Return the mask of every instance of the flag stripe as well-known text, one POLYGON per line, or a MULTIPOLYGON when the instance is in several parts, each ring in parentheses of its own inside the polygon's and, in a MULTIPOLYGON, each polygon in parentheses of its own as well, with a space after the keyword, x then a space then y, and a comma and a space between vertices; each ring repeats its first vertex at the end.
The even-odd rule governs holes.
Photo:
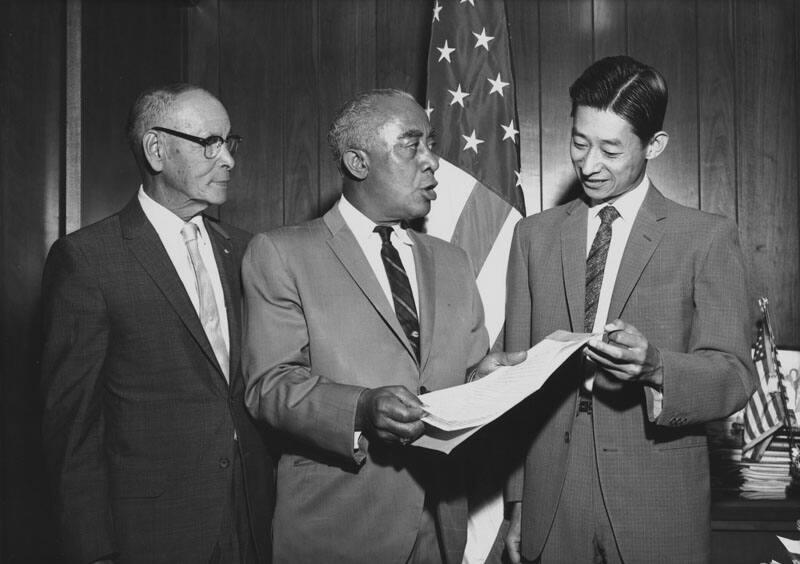
POLYGON ((476 276, 481 270, 485 260, 491 250, 496 238, 506 221, 513 208, 493 192, 481 186, 481 189, 474 189, 465 204, 455 228, 451 241, 465 250, 472 260, 476 276))

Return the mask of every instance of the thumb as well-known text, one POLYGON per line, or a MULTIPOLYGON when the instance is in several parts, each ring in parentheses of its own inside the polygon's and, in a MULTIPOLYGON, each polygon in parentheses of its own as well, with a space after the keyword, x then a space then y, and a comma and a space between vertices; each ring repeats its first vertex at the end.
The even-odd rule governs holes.
POLYGON ((527 357, 527 351, 518 351, 514 352, 504 352, 498 362, 502 365, 510 366, 518 364, 524 361, 527 357))

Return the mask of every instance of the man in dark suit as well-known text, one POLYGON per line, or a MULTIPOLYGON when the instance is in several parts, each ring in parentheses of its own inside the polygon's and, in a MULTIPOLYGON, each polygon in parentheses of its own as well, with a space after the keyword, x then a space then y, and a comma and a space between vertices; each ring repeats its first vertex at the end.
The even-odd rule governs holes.
POLYGON ((273 479, 271 463, 263 438, 244 408, 240 357, 240 265, 249 235, 201 214, 206 207, 224 203, 239 136, 231 135, 228 115, 221 103, 207 91, 190 85, 179 84, 147 90, 138 97, 129 116, 128 137, 142 177, 142 187, 123 211, 56 241, 46 262, 43 286, 45 342, 43 356, 44 444, 55 491, 64 557, 70 562, 252 563, 269 561, 273 479))
POLYGON ((480 361, 479 375, 499 363, 520 360, 490 356, 481 361, 489 346, 481 302, 466 253, 450 243, 406 229, 405 222, 426 215, 435 196, 437 157, 432 151, 433 134, 425 112, 410 95, 393 89, 364 93, 347 103, 332 124, 328 139, 344 179, 343 198, 322 218, 255 236, 244 259, 246 403, 253 414, 281 432, 286 442, 277 470, 277 501, 274 523, 274 562, 321 562, 403 564, 460 564, 466 540, 467 502, 465 497, 463 451, 446 456, 407 445, 424 432, 423 411, 416 394, 460 384, 480 361))
POLYGON ((507 487, 512 517, 507 543, 512 562, 705 563, 710 556, 709 487, 708 453, 703 423, 726 416, 742 407, 755 388, 751 362, 752 312, 735 222, 667 200, 646 177, 646 164, 664 150, 668 137, 662 129, 668 94, 663 77, 654 69, 625 56, 602 59, 589 67, 570 89, 573 122, 570 152, 583 197, 523 220, 517 226, 510 255, 506 320, 506 349, 526 349, 556 329, 606 334, 591 340, 584 352, 566 363, 522 411, 522 422, 515 426, 524 442, 525 462, 507 487))

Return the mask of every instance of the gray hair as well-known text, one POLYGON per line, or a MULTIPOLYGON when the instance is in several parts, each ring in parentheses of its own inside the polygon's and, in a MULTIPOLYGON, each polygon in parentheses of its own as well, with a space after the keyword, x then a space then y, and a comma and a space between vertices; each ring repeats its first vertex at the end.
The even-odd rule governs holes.
POLYGON ((341 170, 342 157, 347 150, 352 148, 367 149, 373 145, 380 127, 388 118, 378 106, 380 100, 393 97, 405 97, 413 101, 414 97, 404 91, 396 89, 376 89, 360 93, 343 105, 332 122, 328 134, 328 143, 335 161, 341 170))
POLYGON ((178 96, 184 93, 194 91, 206 91, 195 85, 183 83, 175 83, 150 88, 142 92, 136 99, 130 109, 126 126, 126 136, 130 147, 137 159, 142 155, 141 141, 145 132, 155 126, 162 125, 166 118, 174 108, 174 103, 178 96))

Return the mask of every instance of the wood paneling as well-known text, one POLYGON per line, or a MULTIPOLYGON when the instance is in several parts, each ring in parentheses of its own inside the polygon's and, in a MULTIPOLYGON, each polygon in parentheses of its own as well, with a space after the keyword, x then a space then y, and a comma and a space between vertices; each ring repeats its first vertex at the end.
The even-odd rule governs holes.
POLYGON ((573 198, 577 184, 569 155, 569 145, 572 122, 570 117, 571 107, 568 91, 571 84, 592 61, 593 43, 591 31, 593 15, 591 0, 570 0, 558 1, 544 0, 540 3, 539 16, 539 43, 541 47, 539 60, 541 92, 541 112, 542 208, 547 209, 573 198))
POLYGON ((798 129, 797 88, 798 58, 794 24, 796 2, 737 0, 735 4, 736 70, 736 110, 738 197, 739 224, 755 293, 769 297, 776 338, 780 344, 797 347, 800 340, 800 302, 798 294, 798 251, 799 246, 798 195, 800 188, 798 173, 798 129))
POLYGON ((700 206, 703 210, 722 214, 735 219, 737 215, 736 179, 735 82, 735 62, 733 48, 733 6, 730 0, 697 3, 697 27, 703 32, 698 34, 698 59, 697 66, 698 88, 699 168, 700 180, 700 206))
POLYGON ((284 2, 242 1, 220 3, 220 83, 221 99, 228 109, 233 129, 245 137, 232 174, 232 191, 220 214, 224 219, 235 218, 237 225, 251 231, 260 231, 283 222, 284 151, 292 150, 284 140, 284 110, 290 92, 285 88, 286 72, 283 57, 283 44, 288 38, 283 10, 284 2))
POLYGON ((669 100, 664 127, 671 137, 667 149, 656 159, 648 165, 648 173, 656 186, 668 197, 691 207, 699 207, 697 123, 697 39, 696 4, 694 0, 639 0, 628 3, 628 43, 629 55, 657 68, 668 82, 669 100))
POLYGON ((2 296, 0 319, 2 332, 0 384, 0 561, 26 560, 32 562, 44 562, 54 551, 54 530, 44 469, 40 435, 41 407, 37 391, 40 343, 39 298, 41 274, 46 251, 58 234, 64 163, 64 79, 65 5, 17 0, 0 2, 0 146, 0 289, 2 296))
POLYGON ((185 39, 183 35, 181 5, 177 2, 161 2, 157 0, 83 0, 83 71, 82 215, 83 226, 92 223, 121 209, 133 196, 140 183, 139 174, 125 138, 125 124, 128 110, 138 93, 150 86, 184 80, 181 60, 185 39))

